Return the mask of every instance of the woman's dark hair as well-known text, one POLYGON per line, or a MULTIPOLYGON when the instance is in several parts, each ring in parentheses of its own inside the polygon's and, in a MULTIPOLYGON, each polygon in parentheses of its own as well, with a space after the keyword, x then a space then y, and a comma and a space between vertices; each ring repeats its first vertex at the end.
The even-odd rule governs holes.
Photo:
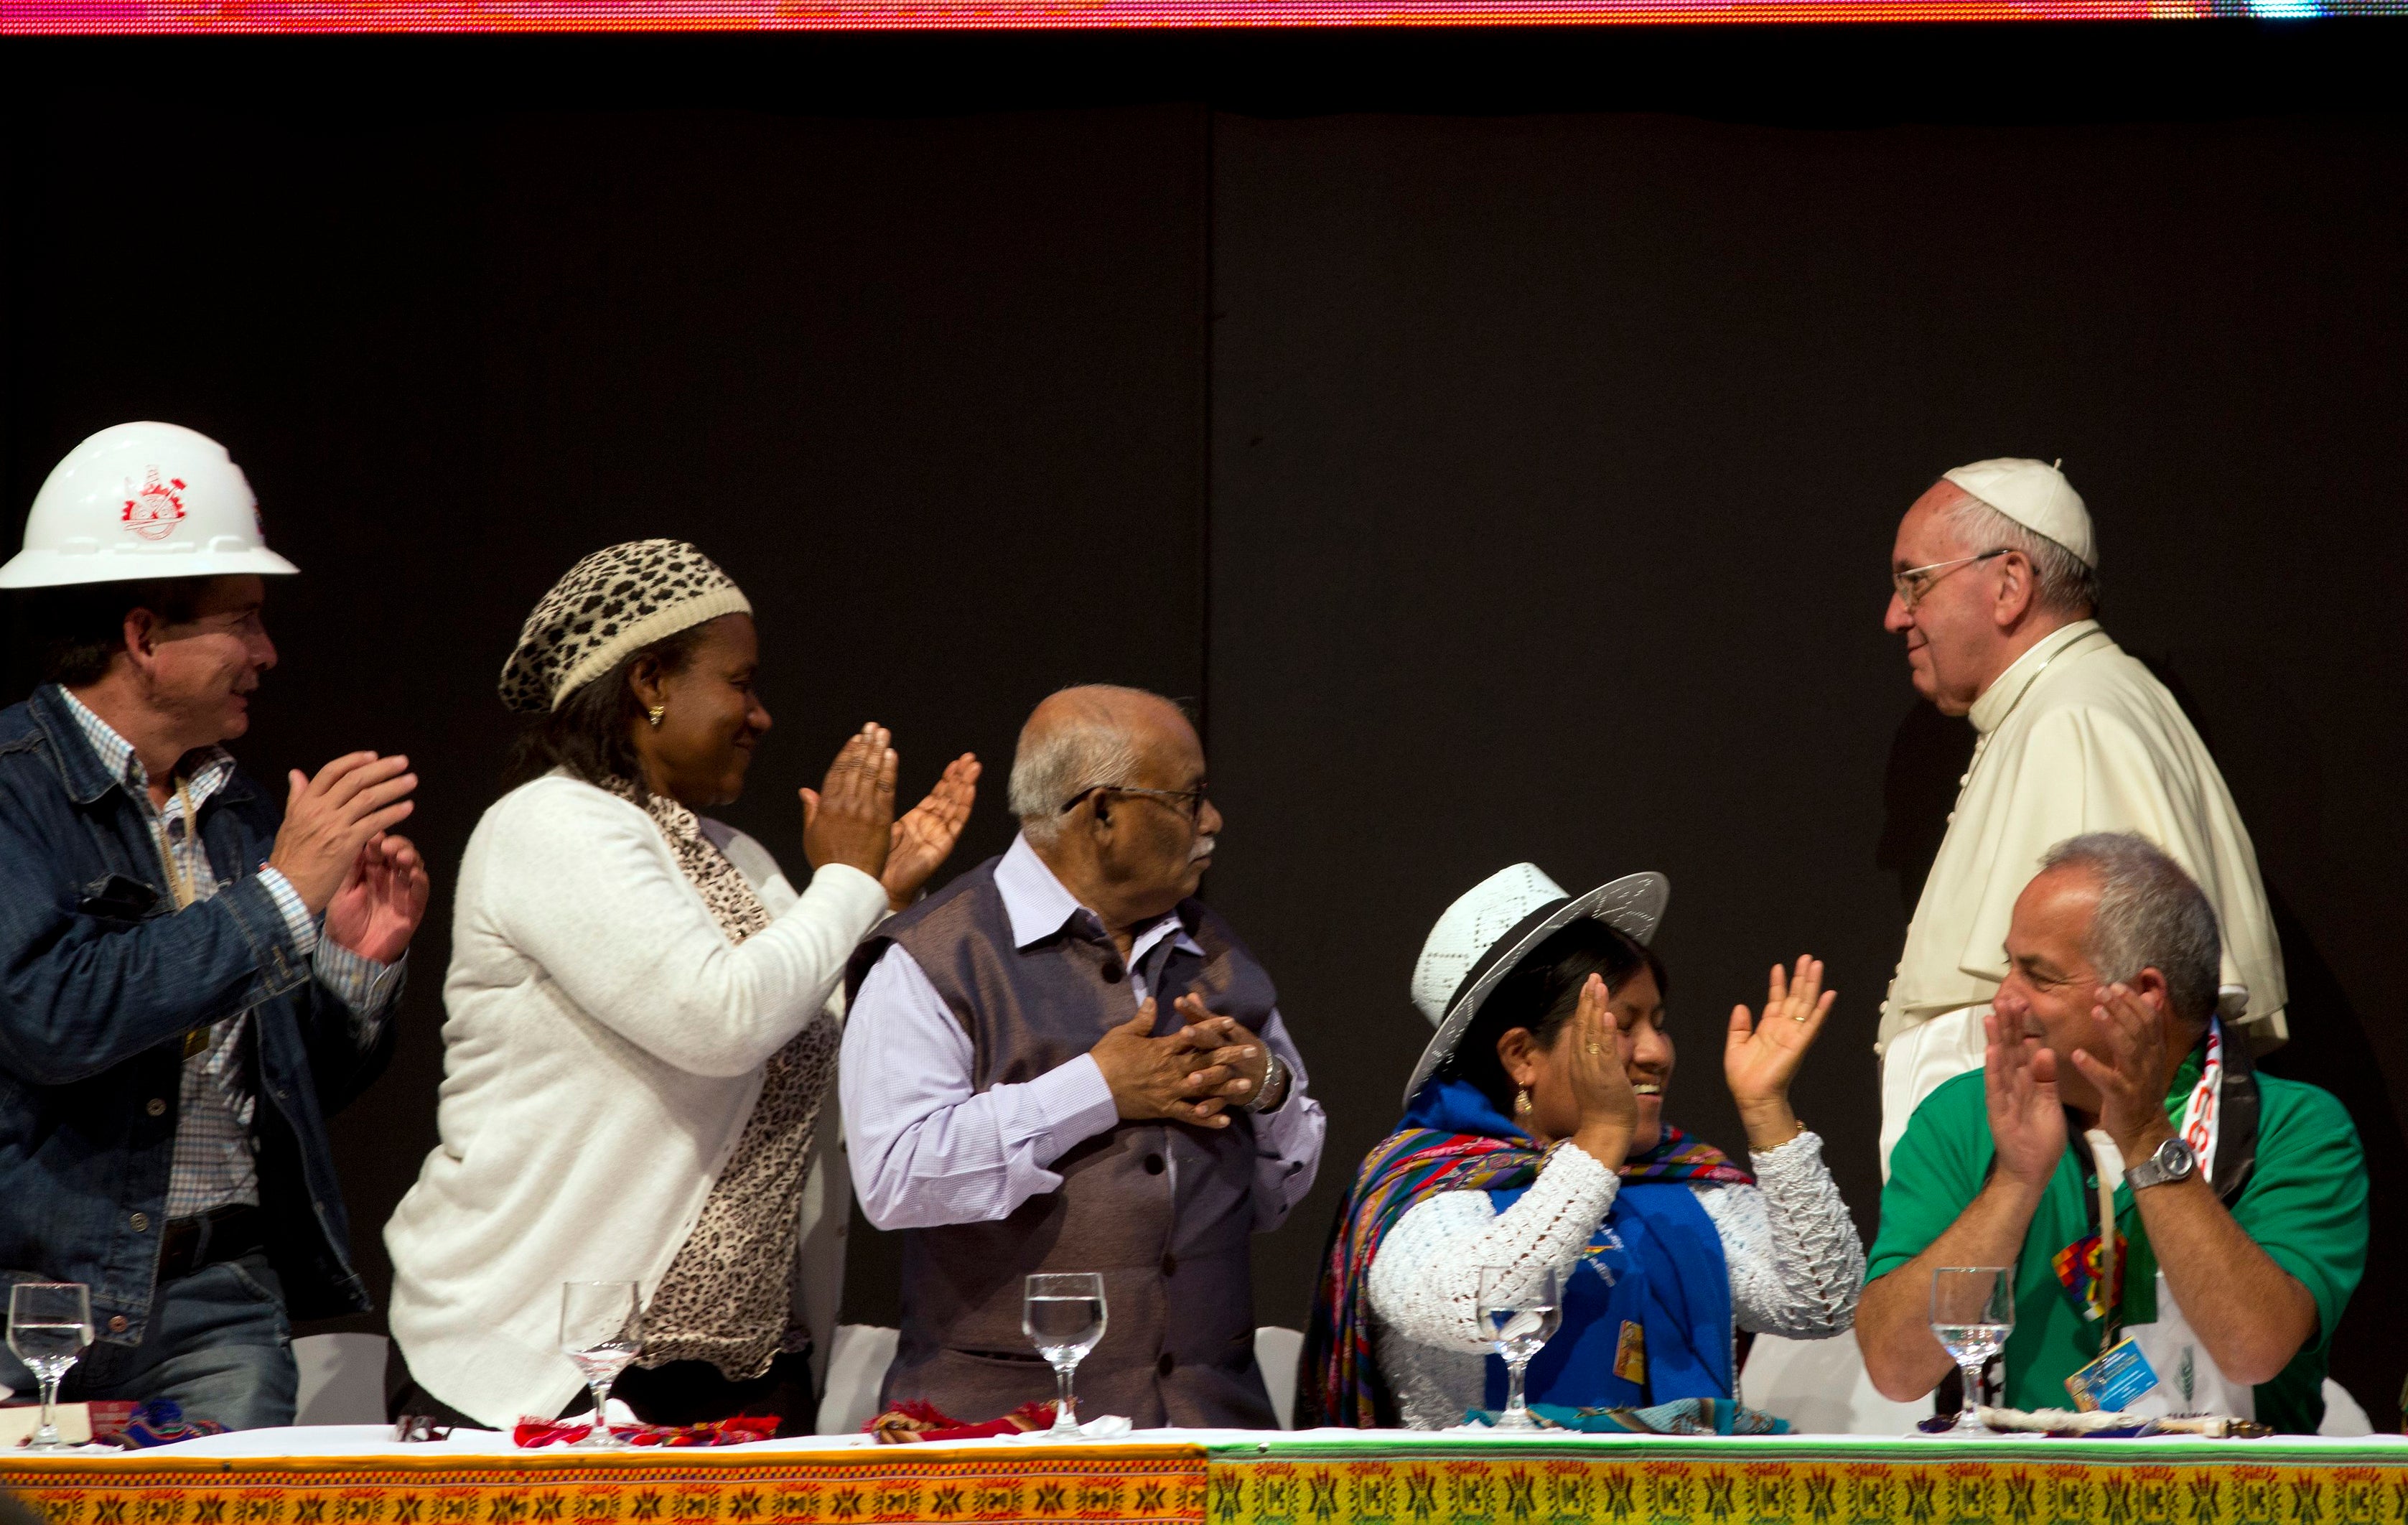
POLYGON ((1498 1038, 1515 1027, 1528 1029, 1539 1047, 1549 1048, 1577 1010, 1580 992, 1591 973, 1601 974, 1611 995, 1643 969, 1653 973, 1659 991, 1669 997, 1669 973, 1656 951, 1602 921, 1584 916, 1552 934, 1520 960, 1491 993, 1440 1072, 1471 1081, 1504 1116, 1512 1117, 1515 1087, 1496 1053, 1498 1038))
POLYGON ((73 688, 86 686, 105 679, 116 654, 124 649, 123 625, 126 614, 138 608, 150 610, 162 626, 182 625, 194 619, 201 596, 211 578, 199 577, 81 584, 31 590, 21 596, 20 620, 37 648, 41 681, 73 688))
POLYGON ((638 665, 650 659, 664 678, 684 671, 701 643, 709 622, 703 622, 637 651, 606 672, 580 685, 555 709, 530 723, 515 741, 504 771, 504 792, 562 767, 589 784, 618 776, 635 784, 639 802, 648 792, 631 738, 633 728, 647 719, 629 681, 638 665))

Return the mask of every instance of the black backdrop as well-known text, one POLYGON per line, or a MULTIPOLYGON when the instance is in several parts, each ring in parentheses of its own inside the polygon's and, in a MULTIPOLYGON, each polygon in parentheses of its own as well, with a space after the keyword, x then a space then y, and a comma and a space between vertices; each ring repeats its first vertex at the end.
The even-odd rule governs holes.
MULTIPOLYGON (((241 754, 264 771, 362 745, 409 751, 426 776, 416 833, 449 877, 509 737, 491 680, 527 605, 576 554, 638 534, 690 536, 727 564, 761 606, 777 731, 734 818, 798 866, 793 792, 864 717, 896 727, 911 786, 963 747, 996 765, 960 864, 1001 848, 1000 770, 1025 707, 1063 682, 1130 681, 1198 701, 1230 829, 1210 892, 1269 962, 1333 1122, 1322 1184, 1256 1259, 1263 1319, 1300 1325, 1321 1238, 1351 1165, 1389 1123, 1425 1029, 1403 998, 1413 951, 1442 905, 1493 868, 1527 856, 1573 887, 1641 866, 1670 873, 1683 1120, 1736 1143, 1714 1057, 1720 1016, 1773 959, 1811 948, 1832 960, 1842 1014, 1799 1089, 1867 1230, 1875 1208, 1873 1014, 1971 737, 1915 703, 1880 615, 1895 516, 1937 469, 1989 453, 2062 454, 2100 523, 2112 630, 2172 681, 2218 755, 2256 838, 2289 959, 2295 1043, 2270 1065, 2341 1093, 2375 1160, 2375 1258, 2334 1363, 2380 1424, 2395 1423, 2408 1331, 2389 1310, 2408 1050, 2392 969, 2402 940, 2401 615, 2408 142, 2400 119, 2336 114, 2398 50, 2388 30, 2331 26, 1253 38, 12 44, 0 49, 0 496, 17 516, 58 453, 108 422, 167 417, 226 439, 260 490, 274 540, 308 573, 274 590, 284 656, 241 754), (120 107, 180 80, 172 115, 120 107)), ((393 1072, 337 1124, 362 1260, 382 1286, 376 1230, 432 1142, 446 902, 439 881, 393 1072)), ((848 1316, 891 1322, 893 1250, 856 1223, 848 1316)))

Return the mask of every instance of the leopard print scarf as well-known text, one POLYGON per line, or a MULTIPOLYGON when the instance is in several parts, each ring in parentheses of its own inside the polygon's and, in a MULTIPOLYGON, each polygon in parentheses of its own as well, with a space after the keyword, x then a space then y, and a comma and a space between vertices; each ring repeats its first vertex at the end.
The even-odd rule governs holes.
MULTIPOLYGON (((810 1349, 809 1331, 791 1327, 803 1192, 818 1115, 835 1073, 841 1025, 824 1012, 767 1062, 763 1088, 692 1230, 645 1311, 642 1367, 695 1360, 710 1361, 730 1381, 744 1381, 765 1374, 778 1353, 810 1349)), ((733 944, 770 926, 772 918, 752 885, 704 832, 695 813, 663 795, 643 796, 625 780, 609 779, 604 788, 646 809, 674 851, 680 867, 733 944)))

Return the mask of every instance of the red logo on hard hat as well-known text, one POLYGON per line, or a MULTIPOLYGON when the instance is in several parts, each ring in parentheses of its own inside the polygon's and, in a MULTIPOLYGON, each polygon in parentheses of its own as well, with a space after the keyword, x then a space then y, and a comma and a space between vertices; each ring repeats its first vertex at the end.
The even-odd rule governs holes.
POLYGON ((143 539, 154 540, 165 540, 187 514, 179 495, 186 485, 180 478, 163 481, 158 468, 148 468, 144 485, 126 499, 121 517, 126 528, 143 539))

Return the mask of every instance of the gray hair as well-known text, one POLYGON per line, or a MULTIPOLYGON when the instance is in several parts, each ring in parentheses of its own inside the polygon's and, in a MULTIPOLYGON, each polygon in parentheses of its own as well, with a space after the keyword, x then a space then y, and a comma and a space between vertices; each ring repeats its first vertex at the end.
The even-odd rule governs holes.
POLYGON ((2187 1020, 2204 1023, 2218 1006, 2222 947, 2216 916, 2204 893, 2187 872, 2164 851, 2139 834, 2100 832, 2082 835, 2057 843, 2044 855, 2043 869, 2073 868, 2089 871, 2099 882, 2099 898, 2084 949, 2103 984, 2133 982, 2144 968, 2157 968, 2165 979, 2173 1011, 2187 1020))
POLYGON ((2090 617, 2100 607, 2100 588, 2098 572, 2061 544, 2023 525, 1960 486, 1957 497, 1942 514, 1962 548, 1975 554, 1999 548, 2022 554, 2033 569, 2035 603, 2042 611, 2071 618, 2090 617))
MULTIPOLYGON (((1032 845, 1051 843, 1061 833, 1065 802, 1096 787, 1127 782, 1140 761, 1136 742, 1120 718, 1099 705, 1086 709, 1033 735, 1025 729, 1016 751, 1008 786, 1008 801, 1032 845)), ((1158 698, 1144 691, 1110 685, 1091 685, 1099 692, 1158 698)))

